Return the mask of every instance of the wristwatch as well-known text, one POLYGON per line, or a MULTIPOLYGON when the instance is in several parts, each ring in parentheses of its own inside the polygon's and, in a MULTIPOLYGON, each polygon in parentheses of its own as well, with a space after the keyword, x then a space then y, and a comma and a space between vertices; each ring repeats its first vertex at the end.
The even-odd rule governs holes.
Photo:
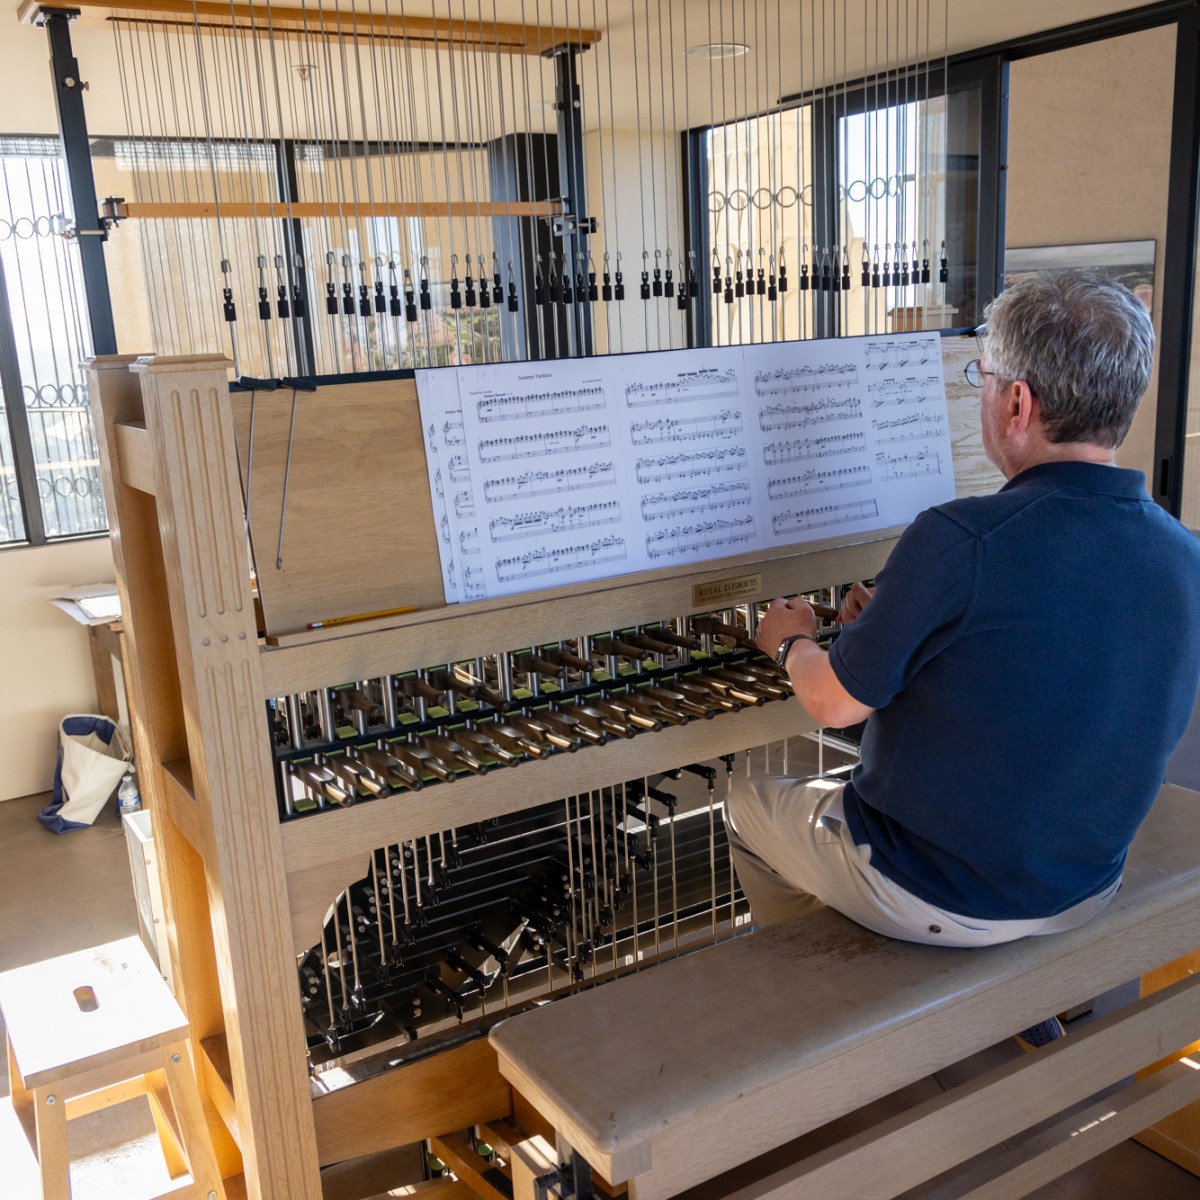
POLYGON ((775 657, 775 662, 780 668, 784 668, 789 651, 797 640, 810 640, 817 644, 817 637, 804 633, 798 633, 784 638, 780 644, 775 657))

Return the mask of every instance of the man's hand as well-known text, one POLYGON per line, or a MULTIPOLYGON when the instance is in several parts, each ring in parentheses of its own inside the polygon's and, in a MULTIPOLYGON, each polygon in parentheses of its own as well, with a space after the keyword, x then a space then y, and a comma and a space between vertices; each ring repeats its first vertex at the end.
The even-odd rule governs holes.
POLYGON ((842 606, 836 619, 838 623, 846 625, 852 622, 862 613, 873 597, 874 590, 859 582, 854 584, 844 598, 842 606))
POLYGON ((760 620, 755 641, 759 649, 773 660, 782 641, 793 634, 804 634, 816 638, 817 620, 813 609, 802 599, 791 600, 779 598, 772 602, 760 620))

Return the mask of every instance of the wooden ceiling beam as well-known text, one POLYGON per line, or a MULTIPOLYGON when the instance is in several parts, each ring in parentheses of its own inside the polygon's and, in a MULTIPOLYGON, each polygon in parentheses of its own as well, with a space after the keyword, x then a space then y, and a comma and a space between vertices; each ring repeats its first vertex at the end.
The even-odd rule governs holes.
MULTIPOLYGON (((403 40, 411 44, 441 48, 471 48, 515 54, 544 54, 563 44, 591 47, 602 38, 598 30, 564 26, 528 26, 505 22, 472 22, 448 18, 441 20, 423 16, 404 16, 331 8, 305 10, 296 7, 202 0, 128 0, 116 7, 108 0, 70 0, 69 9, 106 11, 112 19, 188 18, 188 23, 203 17, 201 28, 235 28, 243 32, 292 32, 306 29, 311 34, 372 36, 403 40)), ((42 10, 57 7, 37 0, 24 0, 17 11, 20 22, 35 25, 42 10)))

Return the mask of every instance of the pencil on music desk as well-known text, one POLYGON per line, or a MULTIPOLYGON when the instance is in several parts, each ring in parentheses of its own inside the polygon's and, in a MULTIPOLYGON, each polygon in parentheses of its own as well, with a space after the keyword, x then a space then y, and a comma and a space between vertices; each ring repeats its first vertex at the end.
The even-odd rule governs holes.
POLYGON ((416 606, 406 606, 389 609, 331 618, 307 624, 307 630, 315 630, 373 619, 404 614, 416 611, 416 606))

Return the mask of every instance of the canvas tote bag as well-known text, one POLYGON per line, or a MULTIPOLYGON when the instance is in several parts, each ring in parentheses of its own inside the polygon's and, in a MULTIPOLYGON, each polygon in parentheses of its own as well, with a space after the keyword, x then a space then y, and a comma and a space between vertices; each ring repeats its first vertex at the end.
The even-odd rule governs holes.
POLYGON ((118 786, 129 764, 132 752, 120 728, 106 716, 78 714, 64 717, 60 724, 58 756, 51 803, 38 814, 38 818, 45 827, 57 833, 91 826, 118 786))

